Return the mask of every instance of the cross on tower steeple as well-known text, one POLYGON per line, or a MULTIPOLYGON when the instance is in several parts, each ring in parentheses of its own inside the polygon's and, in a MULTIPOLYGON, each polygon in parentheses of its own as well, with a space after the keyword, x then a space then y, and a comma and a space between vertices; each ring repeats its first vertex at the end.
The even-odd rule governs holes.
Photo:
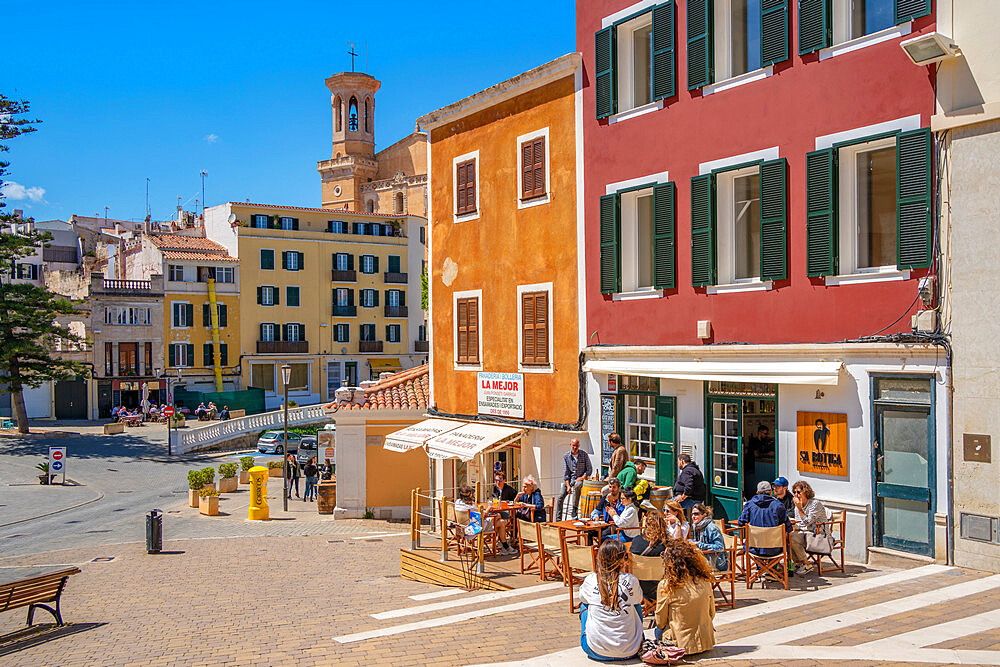
POLYGON ((354 59, 358 54, 355 53, 353 44, 349 44, 349 49, 348 53, 351 57, 352 61, 351 71, 354 72, 355 68, 354 59))

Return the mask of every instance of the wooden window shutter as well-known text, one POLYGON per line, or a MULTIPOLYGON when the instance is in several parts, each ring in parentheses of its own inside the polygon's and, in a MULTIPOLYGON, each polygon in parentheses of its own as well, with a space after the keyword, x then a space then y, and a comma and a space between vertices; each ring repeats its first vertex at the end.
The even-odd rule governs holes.
POLYGON ((474 160, 467 162, 466 173, 466 198, 467 208, 470 213, 476 211, 476 199, 477 195, 476 190, 476 162, 474 160))
POLYGON ((595 75, 596 117, 600 119, 609 116, 616 111, 615 76, 614 68, 616 59, 615 52, 615 27, 611 26, 598 31, 595 35, 595 75))
POLYGON ((832 275, 838 272, 838 243, 836 177, 836 154, 833 147, 807 153, 806 160, 807 249, 807 275, 811 277, 832 275))
POLYGON ((168 355, 169 359, 168 360, 169 366, 173 367, 176 366, 176 349, 175 345, 168 345, 168 355))
POLYGON ((692 286, 705 286, 714 284, 716 279, 716 246, 715 241, 716 229, 715 200, 715 177, 711 173, 691 178, 691 185, 692 286))
POLYGON ((194 351, 195 349, 193 344, 186 344, 187 352, 187 366, 194 366, 194 351))
POLYGON ((548 331, 547 292, 536 292, 522 294, 522 364, 527 365, 545 365, 549 364, 548 345, 548 331))
POLYGON ((479 298, 470 298, 468 301, 468 322, 467 326, 468 336, 468 355, 470 363, 479 363, 479 354, 478 345, 479 341, 478 320, 479 298))
POLYGON ((760 237, 761 279, 767 282, 787 279, 787 161, 783 158, 765 162, 760 166, 760 237))
POLYGON ((521 194, 523 200, 534 196, 534 171, 533 167, 534 163, 534 148, 533 144, 530 140, 521 144, 521 163, 522 189, 521 194))
POLYGON ((219 312, 219 327, 223 328, 227 327, 227 308, 226 304, 218 304, 219 312))
POLYGON ((466 208, 465 174, 465 163, 461 163, 456 166, 456 190, 455 194, 456 198, 456 212, 460 214, 464 212, 466 208))
POLYGON ((536 364, 535 353, 535 297, 534 293, 524 293, 522 296, 522 364, 536 364))
POLYGON ((653 99, 658 100, 672 97, 676 94, 675 13, 673 0, 655 6, 652 12, 652 85, 653 99))
POLYGON ((220 353, 221 357, 220 364, 222 366, 228 366, 228 347, 226 343, 220 343, 220 353))
POLYGON ((184 304, 185 312, 185 326, 189 327, 193 327, 194 318, 193 315, 193 304, 187 303, 189 304, 184 304))
POLYGON ((687 76, 687 89, 693 90, 709 84, 712 80, 714 57, 712 34, 713 13, 711 0, 689 0, 686 6, 687 14, 687 57, 688 61, 687 76))
POLYGON ((600 288, 602 293, 611 294, 620 291, 619 242, 620 231, 619 216, 619 194, 611 194, 600 197, 600 288))
POLYGON ((927 268, 931 265, 932 231, 932 139, 929 127, 901 133, 897 138, 897 269, 927 268))
POLYGON ((533 179, 534 185, 533 196, 542 196, 546 194, 545 157, 545 141, 544 137, 539 137, 533 141, 533 179))
POLYGON ((895 24, 898 25, 914 19, 929 15, 931 12, 931 0, 895 0, 895 24))
POLYGON ((653 206, 654 286, 658 289, 672 289, 676 287, 675 247, 675 186, 673 182, 653 186, 653 206))
POLYGON ((274 306, 280 305, 280 288, 276 286, 271 286, 271 290, 273 303, 274 306))
POLYGON ((281 265, 283 270, 287 270, 289 265, 288 260, 288 255, 289 255, 288 251, 281 251, 281 265))
POLYGON ((257 292, 257 303, 258 305, 262 304, 262 288, 263 287, 259 286, 256 288, 257 292))
POLYGON ((799 0, 798 15, 798 24, 799 54, 803 55, 817 51, 832 45, 832 10, 830 0, 799 0))
POLYGON ((761 0, 761 62, 763 67, 787 60, 789 56, 789 0, 761 0))
POLYGON ((348 254, 347 257, 347 270, 352 271, 354 270, 354 255, 352 254, 348 254))
POLYGON ((207 328, 211 327, 210 303, 205 303, 202 310, 203 318, 203 326, 207 328))
POLYGON ((214 365, 212 357, 213 357, 212 343, 205 343, 203 346, 203 366, 210 367, 214 365))
POLYGON ((456 304, 457 310, 457 329, 456 333, 457 339, 457 350, 458 362, 463 363, 468 361, 468 300, 464 299, 458 299, 456 304))
POLYGON ((299 230, 299 219, 297 218, 292 218, 291 221, 292 230, 299 230))

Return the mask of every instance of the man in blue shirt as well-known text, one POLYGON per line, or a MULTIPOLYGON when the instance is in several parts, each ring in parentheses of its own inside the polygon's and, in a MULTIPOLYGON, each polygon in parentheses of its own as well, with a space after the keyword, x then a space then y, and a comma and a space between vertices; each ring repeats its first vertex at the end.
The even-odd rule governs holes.
POLYGON ((576 519, 578 515, 578 502, 583 483, 593 472, 592 464, 589 455, 580 451, 580 441, 574 437, 570 443, 570 451, 564 454, 563 488, 556 504, 554 521, 570 518, 576 519), (567 495, 571 495, 571 501, 572 505, 568 513, 572 517, 564 515, 563 508, 567 495))
MULTIPOLYGON (((748 525, 762 527, 769 527, 784 526, 786 533, 790 533, 792 528, 785 509, 782 503, 771 495, 772 488, 770 482, 762 481, 757 484, 757 493, 745 504, 738 521, 739 526, 748 525)), ((750 548, 750 552, 756 555, 768 557, 780 554, 782 550, 778 548, 750 548)))

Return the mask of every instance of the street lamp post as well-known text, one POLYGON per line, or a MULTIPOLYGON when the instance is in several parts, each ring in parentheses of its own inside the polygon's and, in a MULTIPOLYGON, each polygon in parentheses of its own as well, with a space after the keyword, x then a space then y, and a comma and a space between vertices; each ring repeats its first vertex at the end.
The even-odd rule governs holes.
POLYGON ((287 364, 282 364, 281 369, 283 383, 284 411, 284 430, 282 455, 283 487, 283 508, 287 513, 288 507, 288 427, 288 388, 290 377, 291 367, 287 364))

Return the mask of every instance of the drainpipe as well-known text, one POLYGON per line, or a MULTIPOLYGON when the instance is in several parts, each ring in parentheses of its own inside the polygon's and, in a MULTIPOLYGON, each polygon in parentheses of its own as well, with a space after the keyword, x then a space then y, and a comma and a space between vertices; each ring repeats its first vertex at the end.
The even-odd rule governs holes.
POLYGON ((216 391, 220 393, 223 391, 221 360, 221 352, 219 328, 219 322, 216 293, 215 288, 215 280, 210 277, 207 281, 209 295, 210 311, 210 319, 213 348, 213 361, 216 391))

